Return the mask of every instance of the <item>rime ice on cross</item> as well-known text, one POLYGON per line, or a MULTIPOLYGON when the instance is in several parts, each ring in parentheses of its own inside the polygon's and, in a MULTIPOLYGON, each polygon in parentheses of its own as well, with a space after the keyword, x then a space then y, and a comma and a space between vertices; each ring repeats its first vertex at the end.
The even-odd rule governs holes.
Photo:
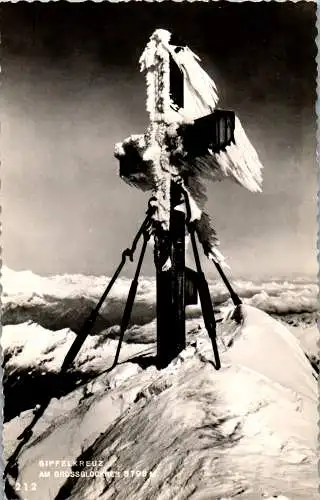
POLYGON ((152 191, 154 207, 153 222, 153 232, 155 243, 155 261, 157 273, 158 346, 167 329, 179 331, 171 357, 185 346, 184 317, 186 280, 184 255, 185 223, 191 223, 207 257, 213 260, 227 285, 227 281, 220 267, 224 259, 218 249, 218 238, 204 207, 206 201, 204 179, 219 180, 230 177, 251 191, 260 191, 262 180, 261 172, 262 166, 256 153, 234 112, 216 109, 218 98, 216 85, 199 64, 199 59, 185 44, 175 43, 173 36, 167 30, 157 29, 150 38, 140 59, 140 69, 146 74, 147 96, 146 106, 150 121, 145 134, 133 135, 116 145, 115 155, 120 161, 120 176, 128 183, 146 191, 152 191), (169 299, 164 301, 163 294, 170 295, 169 299))
POLYGON ((189 195, 192 212, 192 219, 196 221, 197 233, 207 256, 221 263, 222 257, 218 250, 218 239, 207 215, 203 211, 206 199, 203 178, 218 180, 229 176, 242 185, 252 191, 261 191, 261 171, 262 167, 256 152, 246 136, 237 117, 230 123, 232 112, 214 112, 218 101, 216 85, 198 63, 199 58, 186 46, 174 45, 171 34, 167 30, 158 29, 152 35, 140 59, 140 69, 146 74, 147 94, 146 106, 151 121, 144 135, 133 135, 121 143, 117 144, 115 154, 120 161, 120 175, 126 181, 144 190, 152 190, 156 203, 155 222, 160 224, 165 231, 169 231, 170 215, 170 190, 171 182, 182 182, 189 195), (224 140, 224 132, 232 132, 228 137, 224 140))

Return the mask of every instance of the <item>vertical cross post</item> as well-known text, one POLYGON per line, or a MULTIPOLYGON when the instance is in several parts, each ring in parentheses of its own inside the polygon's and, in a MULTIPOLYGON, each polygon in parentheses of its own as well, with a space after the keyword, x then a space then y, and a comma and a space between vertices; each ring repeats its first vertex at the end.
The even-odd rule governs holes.
POLYGON ((185 331, 185 214, 174 209, 175 206, 181 203, 181 193, 179 187, 172 182, 171 191, 170 230, 166 232, 159 231, 156 237, 155 260, 157 272, 157 360, 158 368, 164 368, 184 349, 186 344, 185 331), (163 265, 169 255, 172 266, 167 270, 163 269, 163 265))

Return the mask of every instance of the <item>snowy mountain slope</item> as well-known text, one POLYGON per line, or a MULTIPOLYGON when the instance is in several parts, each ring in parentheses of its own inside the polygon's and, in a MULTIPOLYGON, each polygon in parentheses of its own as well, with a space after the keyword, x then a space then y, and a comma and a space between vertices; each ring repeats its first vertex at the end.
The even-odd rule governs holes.
MULTIPOLYGON (((62 363, 76 335, 69 329, 54 331, 48 330, 32 322, 20 324, 3 326, 1 341, 4 355, 4 393, 6 400, 4 415, 5 423, 23 411, 34 407, 38 400, 40 394, 53 390, 57 395, 57 385, 61 386, 61 395, 67 394, 78 384, 82 384, 90 378, 111 368, 118 344, 119 326, 111 327, 105 331, 88 337, 73 364, 72 368, 61 382, 59 375, 62 363)), ((151 364, 156 352, 156 331, 155 320, 148 324, 140 326, 134 325, 125 334, 119 358, 119 364, 139 359, 141 365, 151 364)), ((203 322, 199 318, 187 320, 186 326, 188 342, 192 342, 203 322)))
MULTIPOLYGON (((39 368, 43 371, 59 372, 64 358, 76 336, 71 330, 67 329, 55 331, 48 330, 34 323, 30 322, 16 325, 6 325, 3 329, 1 341, 4 352, 5 359, 6 373, 10 373, 14 370, 25 369, 32 371, 39 368)), ((74 363, 75 368, 84 371, 99 371, 112 364, 118 342, 108 336, 115 337, 119 332, 119 328, 113 328, 99 335, 92 335, 87 338, 83 349, 81 349, 74 363)), ((144 342, 140 343, 138 335, 135 342, 128 342, 120 355, 120 362, 142 352, 148 352, 148 345, 144 342)), ((155 342, 155 331, 153 331, 153 341, 150 337, 150 343, 155 342)), ((132 327, 128 334, 133 330, 137 330, 137 327, 132 327)), ((147 330, 143 326, 141 330, 147 330)))
MULTIPOLYGON (((18 482, 37 482, 37 490, 31 494, 33 499, 140 499, 212 499, 236 497, 254 500, 279 492, 294 500, 317 498, 316 440, 317 436, 317 388, 311 367, 298 342, 285 326, 255 308, 243 306, 242 321, 238 322, 229 315, 219 327, 219 344, 223 368, 217 373, 210 362, 212 357, 210 344, 203 330, 194 330, 186 350, 164 370, 158 371, 152 366, 144 370, 135 363, 125 362, 110 373, 104 373, 58 400, 54 398, 34 428, 34 435, 24 449, 18 461, 18 482), (78 460, 72 471, 100 477, 80 478, 55 477, 55 473, 69 475, 73 464, 55 464, 45 469, 51 473, 49 478, 39 478, 40 467, 39 460, 78 460), (80 459, 102 461, 101 467, 81 466, 80 459)), ((32 412, 28 410, 5 425, 4 438, 7 459, 16 445, 16 437, 32 419, 32 412)), ((100 359, 107 357, 111 344, 107 342, 100 359)), ((133 348, 126 342, 123 351, 133 348)))

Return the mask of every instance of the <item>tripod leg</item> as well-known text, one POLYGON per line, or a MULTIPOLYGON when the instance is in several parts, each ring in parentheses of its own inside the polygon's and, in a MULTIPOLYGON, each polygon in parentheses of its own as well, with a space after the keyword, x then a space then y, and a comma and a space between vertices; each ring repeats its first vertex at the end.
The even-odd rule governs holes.
POLYGON ((212 303, 208 284, 204 274, 202 270, 198 251, 195 237, 194 228, 189 228, 193 251, 198 275, 198 288, 201 307, 205 325, 207 331, 211 341, 214 355, 215 362, 215 366, 216 370, 220 370, 221 364, 216 340, 216 324, 213 307, 212 303))
POLYGON ((130 320, 133 306, 137 290, 139 277, 145 253, 149 237, 145 234, 140 256, 134 278, 132 281, 129 291, 127 300, 122 319, 120 330, 120 335, 116 353, 114 361, 112 367, 113 368, 117 365, 124 336, 126 330, 127 330, 130 320))
POLYGON ((87 337, 90 333, 97 318, 99 311, 112 288, 126 262, 128 256, 132 262, 133 258, 133 254, 136 248, 138 241, 143 233, 150 224, 150 213, 149 213, 142 224, 133 241, 131 248, 127 248, 122 254, 122 259, 118 267, 104 292, 95 308, 92 311, 89 316, 85 321, 81 329, 69 350, 63 362, 61 369, 61 373, 66 372, 69 368, 80 350, 87 337))
MULTIPOLYGON (((215 260, 214 263, 221 277, 231 296, 231 298, 233 302, 236 306, 242 304, 242 301, 233 289, 230 283, 224 273, 220 265, 215 260)), ((187 212, 187 217, 190 222, 191 214, 191 210, 190 203, 188 195, 188 193, 184 189, 184 194, 187 212)), ((195 239, 194 238, 193 248, 197 248, 196 247, 195 239)), ((192 227, 193 234, 195 233, 195 229, 196 228, 192 227)), ((191 234, 190 228, 188 228, 190 233, 191 234)), ((199 264, 200 264, 199 258, 198 260, 199 264)))
POLYGON ((209 288, 203 272, 201 271, 198 275, 198 286, 200 302, 205 325, 207 331, 210 338, 213 350, 215 362, 215 366, 216 370, 220 370, 221 364, 217 345, 216 336, 216 324, 213 307, 210 294, 209 288))
POLYGON ((217 344, 216 339, 216 324, 213 307, 210 294, 209 287, 202 269, 196 242, 194 225, 190 223, 191 217, 191 210, 190 203, 187 191, 183 189, 186 206, 187 218, 187 228, 190 234, 191 242, 198 275, 198 288, 201 307, 205 325, 207 331, 211 341, 214 355, 216 371, 220 369, 221 365, 217 344))
POLYGON ((234 305, 238 306, 238 305, 242 304, 242 302, 240 298, 237 294, 233 289, 230 283, 224 273, 219 263, 213 261, 225 285, 229 292, 234 305))

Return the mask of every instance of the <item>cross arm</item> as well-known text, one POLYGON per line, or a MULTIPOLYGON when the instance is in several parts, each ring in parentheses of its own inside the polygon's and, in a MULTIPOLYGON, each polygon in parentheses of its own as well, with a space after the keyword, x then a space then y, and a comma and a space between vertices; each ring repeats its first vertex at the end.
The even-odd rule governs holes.
POLYGON ((153 184, 151 162, 144 158, 144 154, 147 148, 145 134, 133 135, 124 140, 122 143, 118 143, 116 146, 114 156, 119 160, 119 174, 122 179, 130 185, 137 187, 143 191, 147 191, 153 189, 153 184))

